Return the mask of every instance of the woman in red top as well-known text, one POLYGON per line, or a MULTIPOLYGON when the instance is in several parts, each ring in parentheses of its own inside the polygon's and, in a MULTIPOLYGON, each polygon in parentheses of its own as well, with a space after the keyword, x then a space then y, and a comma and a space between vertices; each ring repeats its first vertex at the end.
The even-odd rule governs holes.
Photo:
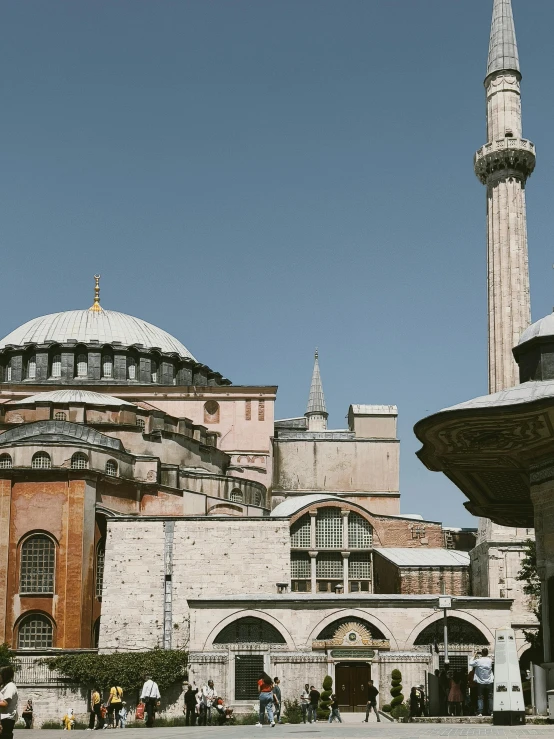
POLYGON ((263 723, 266 710, 271 727, 275 726, 273 715, 273 681, 265 672, 261 672, 258 679, 259 701, 259 721, 257 726, 261 726, 263 723))

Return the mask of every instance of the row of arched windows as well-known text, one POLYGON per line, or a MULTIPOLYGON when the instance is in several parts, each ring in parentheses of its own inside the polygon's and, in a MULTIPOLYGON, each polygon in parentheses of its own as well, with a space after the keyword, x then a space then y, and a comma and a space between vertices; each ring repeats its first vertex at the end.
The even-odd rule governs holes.
MULTIPOLYGON (((74 377, 79 378, 87 378, 89 373, 89 363, 88 354, 83 351, 75 354, 74 365, 74 377)), ((114 356, 110 353, 101 354, 101 377, 108 380, 114 376, 114 356)), ((51 379, 62 378, 62 365, 61 354, 53 354, 49 362, 48 374, 51 379)), ((29 356, 24 363, 24 379, 33 380, 37 378, 37 359, 35 354, 29 356)), ((127 380, 138 380, 138 358, 131 355, 126 358, 127 372, 127 380)), ((159 375, 159 361, 151 357, 150 362, 150 381, 157 384, 159 375)), ((11 359, 4 368, 4 381, 8 382, 12 381, 12 367, 11 359)), ((173 368, 169 365, 171 373, 173 368)))
MULTIPOLYGON (((32 458, 31 465, 32 469, 48 469, 52 468, 52 463, 50 455, 42 451, 34 454, 32 458)), ((81 452, 76 452, 71 459, 71 469, 88 469, 89 465, 89 460, 87 455, 81 452)), ((111 459, 106 462, 105 471, 107 475, 116 477, 118 474, 118 465, 115 460, 111 459)), ((0 469, 11 469, 14 465, 11 457, 7 452, 0 455, 0 469)))
MULTIPOLYGON (((237 503, 244 503, 244 496, 243 492, 238 488, 234 488, 231 492, 229 496, 229 501, 237 503)), ((252 497, 251 504, 257 506, 262 506, 262 496, 260 491, 254 491, 252 497)))

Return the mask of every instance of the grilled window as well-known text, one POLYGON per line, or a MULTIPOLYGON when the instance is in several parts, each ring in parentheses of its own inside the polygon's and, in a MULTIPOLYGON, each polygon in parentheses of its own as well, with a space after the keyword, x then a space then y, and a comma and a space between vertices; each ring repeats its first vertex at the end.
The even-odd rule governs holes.
POLYGON ((118 468, 117 463, 113 460, 108 460, 106 464, 105 470, 107 475, 112 476, 117 476, 118 474, 118 468))
POLYGON ((53 356, 52 360, 51 369, 51 377, 56 378, 61 377, 61 356, 62 355, 58 354, 53 356))
POLYGON ((105 545, 103 541, 100 541, 97 547, 96 558, 95 589, 96 597, 101 600, 102 594, 105 559, 105 545))
POLYGON ((372 545, 372 528, 369 522, 357 513, 350 512, 348 519, 348 544, 350 548, 370 548, 372 545))
POLYGON ((318 514, 316 520, 316 548, 331 549, 342 548, 342 519, 340 509, 336 508, 323 508, 318 510, 318 514))
POLYGON ((291 526, 291 547, 300 548, 307 548, 311 546, 310 516, 307 514, 303 516, 291 526))
POLYGON ((128 360, 127 365, 128 375, 128 379, 133 380, 137 379, 136 378, 136 361, 133 357, 129 357, 128 360))
POLYGON ((343 563, 341 553, 318 554, 316 562, 316 578, 322 578, 343 579, 343 563))
POLYGON ((262 499, 261 494, 259 491, 255 491, 252 498, 253 505, 257 506, 261 506, 262 502, 262 499))
POLYGON ((310 558, 307 553, 293 553, 291 556, 291 578, 298 579, 310 579, 311 575, 311 567, 310 558))
POLYGON ((110 355, 104 355, 102 358, 102 374, 104 378, 113 378, 113 357, 110 355))
POLYGON ((12 459, 10 455, 8 454, 1 454, 0 457, 0 469, 8 469, 12 468, 12 459))
POLYGON ((71 459, 71 469, 88 469, 88 457, 83 453, 78 452, 73 455, 71 459))
POLYGON ((218 635, 214 640, 214 644, 254 643, 275 644, 284 644, 285 641, 282 636, 273 625, 261 619, 253 617, 246 617, 237 620, 226 626, 218 635))
POLYGON ((88 362, 86 354, 79 354, 77 357, 76 367, 77 369, 76 373, 77 377, 87 377, 88 371, 88 362))
POLYGON ((18 630, 18 649, 41 649, 48 648, 53 646, 53 629, 52 622, 45 616, 38 614, 31 614, 23 619, 20 624, 18 630))
POLYGON ((371 579, 371 560, 369 554, 351 554, 349 558, 349 579, 364 579, 368 580, 371 579))
POLYGON ((36 379, 36 355, 32 355, 29 359, 27 365, 27 379, 36 379))
POLYGON ((38 452, 33 455, 32 460, 32 468, 39 469, 47 469, 51 468, 51 459, 49 455, 45 452, 38 452))
POLYGON ((54 416, 55 420, 62 421, 66 421, 67 415, 66 417, 66 413, 62 411, 57 411, 54 416))
POLYGON ((31 536, 25 540, 21 548, 20 577, 20 594, 39 593, 54 593, 55 553, 55 543, 48 537, 40 534, 31 536))
POLYGON ((231 491, 230 498, 231 501, 237 503, 242 503, 243 501, 243 494, 241 490, 239 489, 235 489, 231 491))
POLYGON ((258 700, 258 687, 257 682, 259 674, 264 670, 264 656, 261 654, 250 654, 246 655, 235 655, 235 700, 258 700))
POLYGON ((144 431, 145 429, 145 420, 142 418, 137 418, 136 420, 136 424, 140 429, 144 431))
MULTIPOLYGON (((475 626, 457 617, 447 617, 448 640, 449 644, 462 645, 467 646, 469 650, 476 646, 488 646, 489 642, 479 629, 475 626)), ((418 646, 434 644, 442 645, 444 640, 444 623, 442 618, 434 622, 422 630, 413 643, 418 646)))

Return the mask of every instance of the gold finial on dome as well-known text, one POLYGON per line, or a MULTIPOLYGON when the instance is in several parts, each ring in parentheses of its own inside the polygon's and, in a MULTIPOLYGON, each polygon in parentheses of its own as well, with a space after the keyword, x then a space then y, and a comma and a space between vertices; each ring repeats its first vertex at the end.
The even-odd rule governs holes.
POLYGON ((89 309, 89 311, 94 312, 102 312, 103 310, 100 304, 100 286, 99 288, 100 274, 94 275, 95 283, 95 292, 93 305, 89 309))

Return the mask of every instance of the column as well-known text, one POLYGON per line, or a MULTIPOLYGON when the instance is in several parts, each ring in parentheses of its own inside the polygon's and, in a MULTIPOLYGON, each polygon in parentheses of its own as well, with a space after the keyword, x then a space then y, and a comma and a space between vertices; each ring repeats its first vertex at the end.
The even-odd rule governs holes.
POLYGON ((309 510, 310 518, 310 546, 315 549, 316 545, 316 524, 317 510, 309 510))
POLYGON ((349 591, 349 558, 350 552, 344 551, 341 552, 343 559, 343 590, 346 595, 349 591))
POLYGON ((344 549, 349 548, 348 531, 348 524, 349 510, 341 510, 342 520, 342 537, 343 541, 342 545, 344 549))
POLYGON ((314 595, 317 591, 317 580, 316 573, 317 557, 318 551, 309 551, 311 568, 311 591, 314 595))

